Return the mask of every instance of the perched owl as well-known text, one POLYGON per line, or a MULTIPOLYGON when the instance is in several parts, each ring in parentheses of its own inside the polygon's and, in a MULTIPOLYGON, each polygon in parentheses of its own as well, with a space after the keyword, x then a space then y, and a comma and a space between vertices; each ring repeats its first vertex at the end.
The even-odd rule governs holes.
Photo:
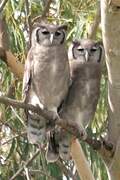
MULTIPOLYGON (((52 111, 54 115, 54 120, 57 116, 57 110, 61 103, 64 99, 67 93, 70 81, 70 73, 67 52, 65 47, 65 43, 67 27, 66 25, 55 25, 49 24, 41 23, 32 31, 32 46, 28 53, 27 59, 25 63, 25 68, 23 82, 23 92, 24 98, 26 103, 29 103, 33 105, 38 106, 43 109, 46 109, 52 111)), ((45 138, 46 128, 46 122, 44 118, 34 114, 30 110, 27 114, 28 128, 27 127, 28 138, 31 143, 37 143, 41 141, 41 140, 45 138)))
MULTIPOLYGON (((69 89, 69 90, 65 103, 61 112, 60 111, 60 116, 62 119, 70 124, 75 126, 79 131, 83 139, 86 138, 86 132, 85 128, 93 118, 95 113, 100 91, 101 68, 101 62, 103 49, 101 43, 92 41, 92 40, 87 39, 83 39, 83 40, 73 42, 68 52, 68 56, 70 57, 70 70, 71 74, 72 84, 69 89)), ((67 133, 64 129, 61 128, 61 132, 59 131, 58 131, 60 139, 59 140, 59 151, 60 157, 64 160, 68 160, 70 157, 70 153, 71 135, 67 133)))
MULTIPOLYGON (((61 112, 60 117, 71 124, 77 127, 82 137, 82 138, 86 138, 86 133, 85 128, 94 117, 94 116, 96 109, 100 92, 101 67, 101 61, 103 54, 103 50, 102 46, 100 42, 96 42, 89 39, 84 39, 82 40, 73 42, 73 43, 68 52, 68 54, 72 54, 72 59, 70 59, 70 68, 72 83, 71 87, 70 87, 63 111, 61 112)), ((69 159, 70 147, 70 140, 71 140, 68 134, 67 134, 63 129, 61 135, 62 133, 61 139, 59 145, 59 151, 61 158, 65 159, 69 159)))

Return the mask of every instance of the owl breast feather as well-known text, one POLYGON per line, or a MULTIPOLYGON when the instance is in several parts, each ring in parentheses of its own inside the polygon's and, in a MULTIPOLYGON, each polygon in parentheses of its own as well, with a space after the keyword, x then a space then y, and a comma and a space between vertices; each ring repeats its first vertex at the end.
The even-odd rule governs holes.
POLYGON ((37 95, 41 103, 43 103, 45 107, 46 107, 49 109, 58 107, 63 99, 64 99, 68 90, 70 76, 69 73, 69 67, 67 53, 64 47, 63 46, 60 46, 56 47, 43 47, 45 48, 40 47, 39 50, 37 49, 34 56, 33 65, 33 79, 36 92, 37 95))

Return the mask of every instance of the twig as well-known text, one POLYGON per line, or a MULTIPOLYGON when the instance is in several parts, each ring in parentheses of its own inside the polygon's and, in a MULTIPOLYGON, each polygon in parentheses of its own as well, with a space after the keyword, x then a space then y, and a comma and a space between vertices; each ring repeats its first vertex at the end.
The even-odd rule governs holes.
POLYGON ((50 5, 52 2, 52 0, 48 0, 46 4, 43 12, 41 16, 38 16, 33 19, 32 23, 37 22, 35 21, 39 21, 45 19, 49 10, 50 6, 50 5))
POLYGON ((24 165, 24 166, 19 169, 10 179, 11 180, 17 179, 16 178, 22 171, 24 171, 24 168, 28 166, 38 155, 40 153, 40 149, 38 149, 35 153, 24 165))
POLYGON ((13 140, 13 139, 17 138, 26 134, 26 132, 23 132, 19 134, 14 136, 6 141, 2 143, 0 143, 0 146, 6 145, 7 144, 13 140))
POLYGON ((1 13, 5 6, 8 0, 3 0, 0 5, 0 13, 1 13))

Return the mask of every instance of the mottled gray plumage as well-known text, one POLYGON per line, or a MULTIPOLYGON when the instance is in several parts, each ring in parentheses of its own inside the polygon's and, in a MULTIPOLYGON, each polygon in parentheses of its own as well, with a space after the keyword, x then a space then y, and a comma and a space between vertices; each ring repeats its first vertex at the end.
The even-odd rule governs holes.
MULTIPOLYGON (((69 50, 69 55, 72 54, 72 59, 70 59, 70 67, 72 83, 71 87, 70 87, 66 102, 63 110, 60 115, 61 118, 77 128, 81 134, 82 138, 86 138, 86 132, 85 128, 94 117, 94 116, 96 109, 100 92, 101 67, 102 51, 102 47, 101 43, 92 41, 93 40, 86 39, 82 39, 84 40, 72 42, 73 43, 69 50)), ((70 143, 71 139, 65 131, 63 134, 63 129, 61 135, 61 140, 59 144, 59 151, 61 158, 65 159, 69 159, 70 155, 70 143)))
MULTIPOLYGON (((40 106, 43 110, 45 108, 53 112, 56 119, 57 115, 57 110, 61 103, 64 99, 66 95, 68 90, 70 77, 69 66, 68 58, 64 43, 65 41, 65 36, 67 28, 65 25, 60 25, 62 26, 41 23, 33 30, 32 35, 32 46, 28 54, 27 59, 25 63, 25 69, 23 83, 23 93, 25 98, 25 102, 40 106)), ((46 132, 45 127, 46 126, 45 119, 42 117, 36 122, 35 118, 32 119, 31 115, 33 116, 35 115, 28 111, 28 136, 29 140, 33 143, 37 142, 44 137, 46 132)))

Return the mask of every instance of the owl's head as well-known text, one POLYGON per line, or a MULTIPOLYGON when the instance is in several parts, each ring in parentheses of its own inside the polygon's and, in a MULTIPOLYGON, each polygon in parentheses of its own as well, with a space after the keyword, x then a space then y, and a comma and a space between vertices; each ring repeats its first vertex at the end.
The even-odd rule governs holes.
POLYGON ((63 44, 65 42, 67 27, 66 25, 56 25, 50 24, 40 23, 42 24, 38 24, 36 28, 33 30, 32 35, 32 45, 33 47, 36 43, 44 46, 54 46, 63 44))
POLYGON ((102 44, 101 42, 96 42, 92 40, 88 39, 83 39, 79 41, 76 41, 78 40, 73 41, 71 46, 70 47, 68 51, 68 56, 70 60, 75 59, 73 60, 78 60, 82 63, 99 63, 101 62, 103 49, 102 44))

